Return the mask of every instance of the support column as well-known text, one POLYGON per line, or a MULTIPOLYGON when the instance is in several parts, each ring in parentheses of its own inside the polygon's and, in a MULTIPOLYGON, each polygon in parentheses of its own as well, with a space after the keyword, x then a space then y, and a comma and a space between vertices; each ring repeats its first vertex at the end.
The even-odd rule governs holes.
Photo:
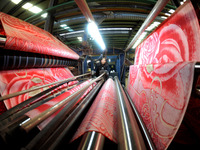
MULTIPOLYGON (((56 11, 52 11, 48 13, 45 23, 44 28, 44 30, 49 31, 47 32, 52 33, 53 29, 54 21, 55 20, 54 13, 56 11)), ((50 0, 49 4, 49 8, 54 6, 57 5, 58 1, 59 0, 50 0)))

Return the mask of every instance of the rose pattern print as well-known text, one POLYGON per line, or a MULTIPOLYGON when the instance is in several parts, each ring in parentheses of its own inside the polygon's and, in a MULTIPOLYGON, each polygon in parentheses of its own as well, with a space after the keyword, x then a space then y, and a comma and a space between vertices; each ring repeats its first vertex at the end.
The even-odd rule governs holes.
POLYGON ((199 24, 193 7, 191 2, 187 2, 181 6, 148 37, 136 48, 135 65, 130 66, 128 83, 127 88, 129 94, 141 115, 146 126, 157 149, 167 149, 171 141, 172 141, 178 130, 185 114, 190 98, 192 88, 195 62, 200 60, 200 53, 199 49, 200 45, 200 33, 199 24))
POLYGON ((4 13, 0 12, 0 18, 1 24, 0 28, 0 33, 5 33, 6 37, 5 49, 9 49, 13 50, 24 51, 43 54, 50 55, 67 58, 72 59, 78 59, 79 55, 77 54, 67 46, 61 42, 52 35, 46 31, 43 30, 37 27, 26 22, 11 16, 4 13))
POLYGON ((114 82, 110 77, 104 84, 94 101, 89 111, 82 122, 77 131, 72 139, 72 141, 76 139, 85 133, 90 131, 94 131, 99 132, 104 135, 104 136, 117 143, 117 105, 116 99, 117 97, 115 89, 115 84, 114 82))
MULTIPOLYGON (((58 96, 47 102, 32 110, 26 113, 27 116, 32 119, 33 118, 37 116, 44 111, 48 109, 56 104, 69 96, 80 89, 92 81, 90 80, 92 79, 88 80, 81 84, 75 87, 70 90, 69 90, 58 96)), ((58 114, 62 108, 56 112, 49 117, 40 124, 39 123, 38 127, 41 131, 56 115, 57 114, 58 114)), ((84 98, 92 89, 96 84, 97 83, 95 83, 91 85, 84 93, 78 101, 78 102, 84 98)))
POLYGON ((200 53, 196 50, 198 50, 200 46, 199 38, 200 40, 200 32, 198 20, 194 9, 191 3, 190 2, 186 2, 186 3, 178 8, 174 14, 170 17, 162 24, 143 42, 137 47, 136 52, 135 61, 135 65, 143 64, 166 63, 172 62, 191 61, 198 61, 200 57, 200 53))
MULTIPOLYGON (((46 84, 48 84, 56 81, 65 79, 73 77, 73 74, 66 68, 44 68, 42 69, 29 69, 19 70, 1 71, 0 74, 0 92, 2 96, 17 92, 24 90, 25 90, 46 84)), ((9 109, 24 101, 29 98, 42 91, 47 89, 49 87, 47 87, 35 91, 20 95, 9 99, 4 101, 5 105, 6 105, 7 109, 9 109)), ((66 86, 66 85, 67 84, 63 85, 66 86)), ((74 83, 69 83, 72 84, 74 83)))
POLYGON ((157 64, 152 65, 151 68, 152 69, 150 73, 146 72, 153 78, 144 79, 148 76, 144 72, 148 65, 141 65, 137 68, 136 65, 130 66, 130 72, 138 72, 136 77, 129 73, 129 79, 127 89, 130 96, 136 106, 142 117, 145 124, 148 129, 154 143, 157 149, 166 149, 174 137, 181 123, 183 118, 190 98, 190 94, 192 89, 192 85, 194 68, 195 62, 183 62, 178 65, 175 63, 170 63, 159 65, 160 68, 156 68, 157 64), (162 72, 169 69, 169 72, 164 73, 162 72))

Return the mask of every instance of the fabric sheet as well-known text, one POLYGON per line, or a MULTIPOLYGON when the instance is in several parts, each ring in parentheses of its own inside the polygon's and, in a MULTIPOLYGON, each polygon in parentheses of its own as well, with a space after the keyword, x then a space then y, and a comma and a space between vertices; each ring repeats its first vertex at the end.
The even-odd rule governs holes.
POLYGON ((181 6, 165 21, 143 42, 137 47, 136 52, 135 61, 135 65, 141 64, 166 63, 170 62, 191 61, 199 61, 200 59, 200 53, 199 49, 200 45, 200 30, 198 20, 194 9, 191 3, 192 2, 186 2, 185 4, 181 6))
POLYGON ((141 115, 146 126, 157 149, 166 149, 175 136, 179 128, 185 114, 190 98, 192 88, 195 62, 200 60, 200 53, 199 49, 200 45, 200 33, 199 24, 193 7, 191 2, 187 2, 181 6, 165 21, 144 41, 136 48, 135 64, 130 67, 128 83, 127 88, 128 92, 141 115))
POLYGON ((37 27, 26 22, 11 16, 4 13, 0 12, 0 33, 5 35, 6 37, 6 42, 4 47, 5 49, 9 49, 21 51, 25 51, 30 52, 43 54, 61 57, 72 59, 79 59, 79 55, 72 50, 67 46, 61 42, 59 40, 49 33, 37 27))
POLYGON ((3 64, 1 65, 0 66, 0 70, 22 69, 33 68, 41 68, 50 67, 48 68, 57 67, 77 66, 77 61, 60 57, 58 57, 47 55, 33 53, 17 51, 1 49, 0 47, 0 64, 3 64))
POLYGON ((190 94, 192 89, 194 67, 195 63, 189 62, 183 62, 179 63, 158 64, 150 65, 134 65, 130 66, 129 82, 128 83, 127 89, 130 96, 137 108, 146 126, 157 149, 166 149, 174 137, 181 123, 185 113, 190 98, 190 94))
MULTIPOLYGON (((73 75, 68 68, 43 68, 41 69, 27 69, 17 70, 1 71, 0 74, 0 93, 2 96, 28 89, 47 84, 57 81, 62 80, 73 77, 73 75)), ((50 87, 46 87, 41 89, 24 94, 14 97, 4 101, 5 104, 7 109, 9 109, 13 107, 31 97, 45 90, 50 87)))
POLYGON ((115 84, 114 82, 110 77, 104 84, 94 101, 89 111, 82 122, 74 136, 72 140, 72 141, 76 139, 85 133, 90 131, 94 131, 99 132, 104 135, 104 136, 117 143, 117 103, 116 99, 117 97, 115 89, 115 84))
MULTIPOLYGON (((56 104, 69 96, 83 87, 89 83, 90 83, 91 80, 87 80, 87 81, 77 86, 72 89, 67 91, 60 95, 47 102, 32 110, 26 113, 27 116, 32 119, 33 118, 37 116, 44 111, 48 109, 56 104)), ((41 131, 56 115, 57 114, 59 113, 62 108, 61 109, 49 117, 44 121, 40 124, 38 126, 41 131)), ((96 84, 95 82, 94 84, 89 87, 81 97, 78 101, 78 102, 84 98, 96 84)))

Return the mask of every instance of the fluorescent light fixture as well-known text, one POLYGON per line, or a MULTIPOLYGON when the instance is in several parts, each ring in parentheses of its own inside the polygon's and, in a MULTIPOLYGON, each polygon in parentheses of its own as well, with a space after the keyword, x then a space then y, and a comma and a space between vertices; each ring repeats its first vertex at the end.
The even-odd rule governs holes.
POLYGON ((161 18, 166 19, 168 18, 164 16, 160 16, 162 17, 161 18))
POLYGON ((172 15, 168 13, 164 13, 166 14, 165 15, 170 16, 172 15))
POLYGON ((185 4, 183 3, 185 2, 180 2, 181 5, 185 4))
POLYGON ((157 21, 153 23, 156 27, 157 26, 161 23, 159 22, 157 22, 157 21))
POLYGON ((21 7, 25 9, 29 9, 34 5, 28 2, 21 7))
POLYGON ((69 29, 68 31, 73 32, 74 30, 73 29, 69 29))
POLYGON ((23 0, 10 0, 14 3, 17 4, 21 2, 23 0))
POLYGON ((171 10, 170 8, 169 13, 174 13, 176 11, 172 9, 171 10))
MULTIPOLYGON (((83 33, 84 31, 85 30, 80 30, 78 31, 71 32, 67 33, 63 33, 59 35, 61 36, 74 34, 83 33)), ((71 29, 72 31, 74 30, 72 29, 71 29)), ((69 29, 69 31, 70 31, 70 30, 69 29)))
POLYGON ((143 32, 138 39, 134 44, 132 48, 135 49, 141 42, 145 37, 147 34, 147 32, 143 32))
POLYGON ((45 13, 41 15, 41 17, 46 18, 48 14, 49 13, 45 13))
POLYGON ((28 10, 34 13, 38 13, 42 11, 42 9, 36 6, 34 6, 29 9, 28 10))
POLYGON ((82 37, 77 37, 78 40, 82 42, 82 37))
POLYGON ((102 50, 105 50, 106 48, 103 40, 99 32, 97 25, 96 26, 95 22, 89 22, 87 28, 89 35, 93 38, 94 38, 97 43, 98 43, 102 50))
POLYGON ((114 30, 129 30, 129 31, 133 29, 131 28, 102 28, 100 29, 99 30, 99 31, 103 31, 114 30))
POLYGON ((68 25, 64 24, 61 24, 60 27, 66 27, 68 25))
POLYGON ((111 62, 111 59, 107 60, 110 62, 111 62))
POLYGON ((67 26, 65 27, 63 28, 65 29, 67 29, 71 28, 67 26))

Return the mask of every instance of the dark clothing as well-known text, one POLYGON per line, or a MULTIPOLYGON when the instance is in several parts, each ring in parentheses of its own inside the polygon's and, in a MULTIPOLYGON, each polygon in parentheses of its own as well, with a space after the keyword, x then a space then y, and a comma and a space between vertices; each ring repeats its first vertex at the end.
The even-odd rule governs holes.
POLYGON ((99 63, 97 63, 95 67, 96 75, 97 76, 99 76, 101 73, 102 72, 100 71, 107 70, 108 73, 110 73, 110 69, 108 64, 107 63, 103 64, 102 65, 100 61, 99 63))

